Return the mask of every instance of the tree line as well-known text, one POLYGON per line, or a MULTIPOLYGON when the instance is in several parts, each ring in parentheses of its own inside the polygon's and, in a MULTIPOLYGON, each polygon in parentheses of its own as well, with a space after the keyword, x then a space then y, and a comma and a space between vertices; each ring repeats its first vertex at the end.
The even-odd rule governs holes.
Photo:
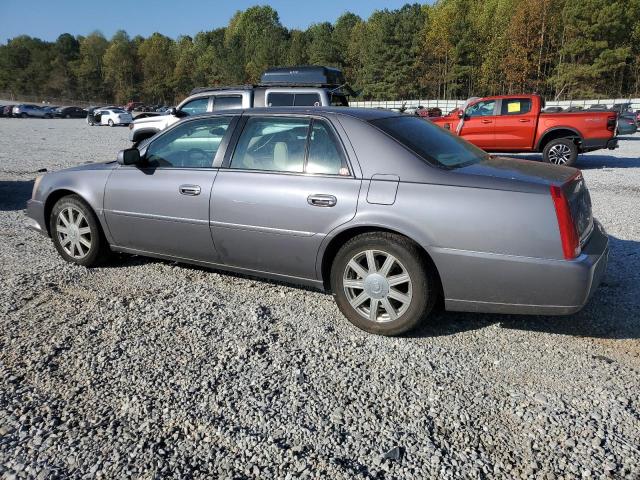
POLYGON ((353 88, 360 93, 359 99, 388 100, 424 98, 449 99, 533 91, 557 99, 640 96, 640 0, 439 0, 432 4, 408 4, 399 9, 375 11, 367 20, 346 12, 334 22, 315 23, 305 30, 289 29, 282 25, 277 12, 269 6, 256 6, 236 13, 225 27, 173 39, 157 32, 146 38, 119 31, 109 40, 98 31, 82 37, 64 33, 52 43, 25 35, 15 37, 0 46, 0 90, 16 96, 27 95, 84 100, 98 99, 122 103, 132 99, 171 104, 185 97, 193 87, 255 83, 264 70, 270 66, 313 64, 341 67, 353 88))

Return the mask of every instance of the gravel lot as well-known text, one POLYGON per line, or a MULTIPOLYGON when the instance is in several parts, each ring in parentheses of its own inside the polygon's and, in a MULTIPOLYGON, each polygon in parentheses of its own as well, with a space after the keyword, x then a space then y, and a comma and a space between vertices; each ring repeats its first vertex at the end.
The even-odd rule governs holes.
POLYGON ((5 478, 443 478, 640 478, 640 134, 621 140, 621 149, 584 154, 580 161, 593 198, 594 212, 611 236, 610 266, 604 283, 584 311, 569 317, 534 317, 441 313, 410 338, 382 338, 360 332, 341 316, 330 295, 162 261, 122 256, 103 268, 89 270, 62 262, 49 240, 23 228, 24 207, 38 169, 55 170, 76 164, 114 159, 118 149, 128 146, 127 128, 89 127, 81 120, 26 120, 1 118, 0 133, 0 477, 5 478))

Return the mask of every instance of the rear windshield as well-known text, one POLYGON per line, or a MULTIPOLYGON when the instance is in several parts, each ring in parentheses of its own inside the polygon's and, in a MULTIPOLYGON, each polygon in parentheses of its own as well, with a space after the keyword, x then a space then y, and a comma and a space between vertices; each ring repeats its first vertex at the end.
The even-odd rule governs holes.
POLYGON ((450 169, 457 168, 480 162, 488 157, 487 153, 468 142, 440 127, 433 124, 429 121, 417 117, 407 116, 396 116, 373 120, 369 122, 383 131, 433 165, 450 169))

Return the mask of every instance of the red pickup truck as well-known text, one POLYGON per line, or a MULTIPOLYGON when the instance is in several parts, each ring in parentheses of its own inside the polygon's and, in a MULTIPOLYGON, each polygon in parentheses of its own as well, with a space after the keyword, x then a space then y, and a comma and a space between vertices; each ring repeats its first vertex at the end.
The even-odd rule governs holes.
POLYGON ((452 131, 479 147, 490 152, 542 152, 544 161, 561 165, 574 165, 579 153, 605 148, 612 149, 618 148, 615 136, 617 113, 609 111, 590 111, 547 113, 540 112, 545 102, 539 95, 513 95, 488 97, 472 100, 462 109, 457 109, 446 116, 428 119, 432 122, 452 131))

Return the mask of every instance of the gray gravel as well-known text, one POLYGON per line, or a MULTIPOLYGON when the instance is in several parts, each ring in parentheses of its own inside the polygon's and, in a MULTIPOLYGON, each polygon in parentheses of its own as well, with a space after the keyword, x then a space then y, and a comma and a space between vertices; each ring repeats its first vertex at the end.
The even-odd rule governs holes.
POLYGON ((383 338, 360 332, 341 316, 329 295, 161 261, 121 256, 105 267, 91 270, 63 263, 48 240, 23 228, 24 208, 36 171, 114 158, 117 150, 128 145, 126 128, 89 127, 81 120, 0 120, 0 478, 476 478, 640 478, 640 134, 621 141, 621 149, 584 155, 580 162, 592 194, 595 213, 611 235, 611 263, 605 282, 585 309, 572 317, 532 317, 439 313, 411 338, 383 338))

